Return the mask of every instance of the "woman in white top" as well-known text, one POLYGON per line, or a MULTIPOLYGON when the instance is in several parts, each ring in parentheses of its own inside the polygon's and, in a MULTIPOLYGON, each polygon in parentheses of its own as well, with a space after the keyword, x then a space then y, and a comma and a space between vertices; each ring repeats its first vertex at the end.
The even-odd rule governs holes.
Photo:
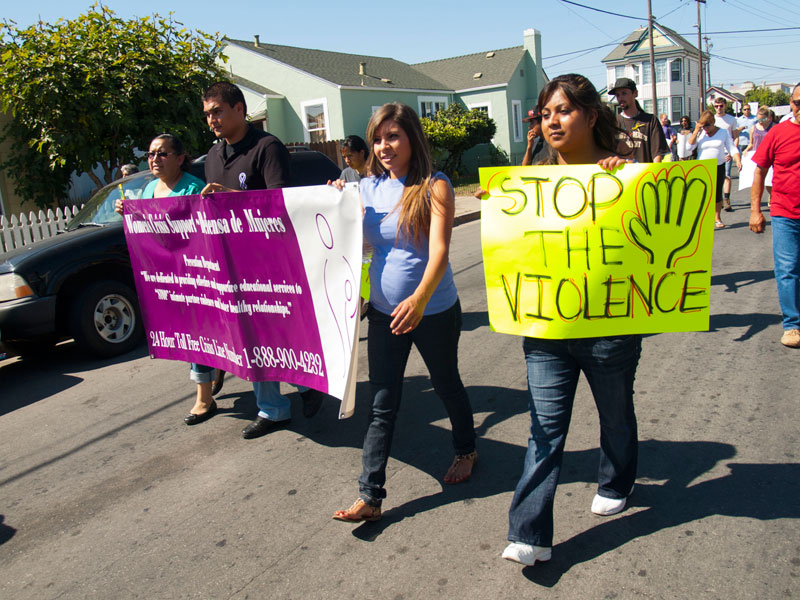
POLYGON ((690 137, 689 143, 692 148, 697 147, 697 160, 710 159, 716 159, 717 163, 715 220, 715 227, 720 230, 724 225, 721 220, 722 196, 723 185, 725 180, 725 173, 726 151, 735 162, 740 171, 742 167, 739 151, 728 130, 719 128, 715 124, 714 112, 707 110, 700 115, 694 131, 690 137))

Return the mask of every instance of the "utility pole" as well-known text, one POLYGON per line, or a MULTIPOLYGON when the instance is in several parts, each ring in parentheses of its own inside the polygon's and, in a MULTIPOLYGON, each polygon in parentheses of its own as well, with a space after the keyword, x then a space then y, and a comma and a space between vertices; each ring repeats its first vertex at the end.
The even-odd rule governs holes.
POLYGON ((648 24, 649 46, 649 52, 651 71, 652 97, 653 101, 653 106, 652 113, 658 117, 657 94, 656 75, 654 55, 653 26, 653 21, 654 21, 652 13, 651 0, 648 0, 648 24))
POLYGON ((711 75, 710 66, 710 50, 713 45, 714 44, 710 44, 710 39, 707 35, 703 38, 706 45, 706 53, 709 57, 709 60, 706 69, 707 79, 709 87, 713 85, 711 75))
POLYGON ((700 97, 698 117, 705 109, 705 86, 702 44, 701 22, 700 5, 701 3, 705 4, 705 0, 696 0, 697 4, 697 24, 696 26, 698 31, 697 44, 698 54, 699 62, 698 60, 699 71, 700 97))

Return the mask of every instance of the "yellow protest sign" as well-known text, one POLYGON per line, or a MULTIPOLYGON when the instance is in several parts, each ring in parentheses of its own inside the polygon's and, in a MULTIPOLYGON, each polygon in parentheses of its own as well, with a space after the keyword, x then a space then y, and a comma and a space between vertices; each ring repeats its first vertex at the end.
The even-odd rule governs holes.
POLYGON ((716 163, 712 160, 657 164, 628 164, 612 173, 593 165, 567 166, 496 167, 480 169, 480 186, 490 194, 482 203, 482 243, 490 322, 493 330, 511 334, 556 339, 708 329, 716 163))

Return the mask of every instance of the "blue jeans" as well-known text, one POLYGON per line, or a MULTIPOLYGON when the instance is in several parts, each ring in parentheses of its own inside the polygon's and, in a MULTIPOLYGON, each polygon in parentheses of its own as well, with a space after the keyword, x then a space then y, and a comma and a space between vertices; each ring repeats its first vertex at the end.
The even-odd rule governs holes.
POLYGON ((367 314, 369 324, 368 339, 369 378, 373 395, 373 401, 368 420, 368 427, 364 441, 362 460, 363 469, 359 479, 360 497, 370 505, 379 506, 386 493, 384 488, 386 467, 401 399, 404 373, 412 344, 416 346, 428 369, 434 390, 442 401, 450 418, 455 454, 467 454, 475 450, 475 436, 472 411, 469 400, 458 371, 457 347, 461 328, 461 304, 457 301, 452 307, 440 313, 424 316, 414 331, 401 335, 392 334, 390 327, 392 317, 371 307, 367 314))
POLYGON ((800 219, 795 219, 777 216, 772 216, 774 270, 777 286, 779 302, 783 316, 783 330, 800 329, 800 219))
POLYGON ((202 383, 209 383, 213 382, 216 376, 216 368, 194 363, 190 363, 190 380, 199 384, 202 383))
MULTIPOLYGON (((280 393, 280 382, 265 381, 263 382, 253 382, 253 387, 259 412, 259 416, 277 421, 285 420, 291 418, 290 400, 280 393)), ((199 383, 209 383, 213 381, 216 375, 216 369, 203 365, 192 363, 190 370, 190 380, 199 383)), ((300 393, 304 392, 309 388, 302 386, 297 386, 300 393)))
POLYGON ((623 498, 629 494, 636 476, 638 449, 638 433, 633 401, 633 384, 641 348, 641 337, 637 335, 559 340, 525 338, 523 344, 527 365, 530 394, 531 429, 523 472, 515 492, 509 512, 509 540, 550 548, 553 538, 553 502, 560 471, 576 388, 581 370, 585 374, 593 394, 600 421, 600 459, 598 473, 599 495, 610 498, 623 498))

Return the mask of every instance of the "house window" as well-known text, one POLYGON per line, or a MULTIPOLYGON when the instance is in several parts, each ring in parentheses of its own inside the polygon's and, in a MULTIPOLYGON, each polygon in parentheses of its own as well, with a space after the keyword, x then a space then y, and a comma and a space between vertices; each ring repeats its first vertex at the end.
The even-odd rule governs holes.
POLYGON ((447 108, 447 98, 445 97, 420 96, 418 97, 419 107, 419 116, 422 118, 433 118, 436 113, 447 108))
POLYGON ((651 113, 652 115, 653 111, 653 101, 649 99, 645 100, 643 100, 643 104, 644 112, 651 113))
POLYGON ((680 82, 682 79, 682 59, 676 59, 671 62, 671 81, 676 82, 680 82))
POLYGON ((659 118, 661 114, 668 114, 668 98, 659 98, 657 101, 657 115, 659 118))
POLYGON ((330 133, 328 127, 328 120, 327 101, 325 98, 303 102, 301 103, 304 131, 304 138, 306 142, 322 142, 327 141, 330 137, 330 133))
POLYGON ((520 100, 512 100, 512 113, 513 135, 514 141, 518 142, 522 141, 522 106, 520 100))
POLYGON ((667 81, 667 63, 666 59, 663 59, 655 61, 656 73, 656 83, 662 83, 667 81))
POLYGON ((617 66, 614 68, 614 72, 615 80, 620 78, 625 77, 626 73, 625 72, 625 67, 626 66, 622 65, 621 66, 617 66))
POLYGON ((633 78, 635 82, 637 85, 641 85, 643 83, 641 80, 640 70, 640 66, 638 64, 634 64, 633 66, 632 64, 634 77, 633 78))
POLYGON ((489 103, 476 103, 474 104, 467 104, 467 108, 471 110, 475 109, 479 110, 483 112, 490 118, 492 117, 489 103))
POLYGON ((642 85, 649 84, 652 82, 651 76, 651 71, 650 64, 646 62, 642 64, 642 85))
POLYGON ((683 113, 683 98, 680 96, 673 96, 671 99, 671 105, 672 109, 671 116, 671 121, 678 124, 683 113))

